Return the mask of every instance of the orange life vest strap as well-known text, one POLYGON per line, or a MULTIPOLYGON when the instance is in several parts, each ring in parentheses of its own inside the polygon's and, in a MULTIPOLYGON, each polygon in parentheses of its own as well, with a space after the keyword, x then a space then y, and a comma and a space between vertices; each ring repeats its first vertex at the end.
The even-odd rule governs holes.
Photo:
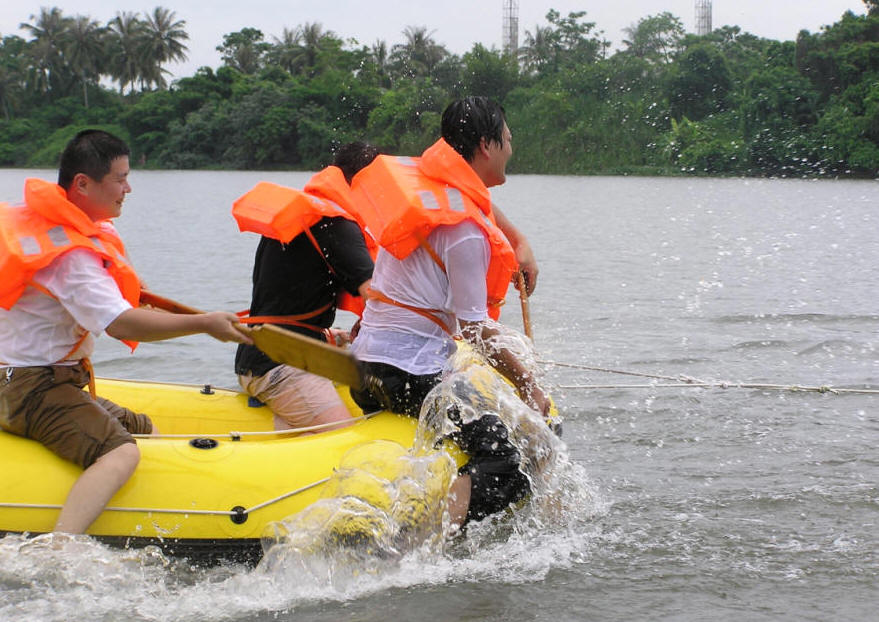
POLYGON ((30 286, 44 294, 54 299, 58 298, 53 294, 44 286, 35 281, 31 280, 26 283, 30 286))
POLYGON ((420 246, 427 252, 442 271, 442 272, 447 274, 447 271, 443 261, 433 247, 429 243, 425 237, 420 232, 416 232, 415 236, 420 246))
MULTIPOLYGON (((420 246, 425 250, 444 273, 447 273, 445 266, 435 249, 431 246, 424 236, 417 232, 415 235, 420 246)), ((489 299, 486 304, 490 307, 501 307, 506 303, 505 299, 489 299)))
POLYGON ((86 357, 80 361, 89 376, 88 384, 90 396, 94 401, 97 397, 96 392, 95 376, 94 369, 90 360, 90 358, 86 357))
POLYGON ((320 247, 310 228, 306 228, 304 232, 316 250, 327 266, 330 272, 333 276, 337 276, 337 275, 333 267, 330 263, 320 247))
POLYGON ((309 329, 316 333, 325 335, 330 340, 329 329, 322 328, 306 323, 305 320, 311 319, 320 315, 328 310, 332 307, 332 303, 328 303, 323 306, 313 311, 294 315, 267 315, 249 316, 249 310, 237 312, 236 315, 239 317, 242 324, 274 324, 291 325, 309 329))
POLYGON ((452 332, 442 319, 438 315, 442 311, 435 309, 427 309, 414 306, 394 300, 377 290, 370 287, 367 293, 368 298, 379 301, 412 311, 430 320, 439 326, 447 334, 452 335, 452 332))

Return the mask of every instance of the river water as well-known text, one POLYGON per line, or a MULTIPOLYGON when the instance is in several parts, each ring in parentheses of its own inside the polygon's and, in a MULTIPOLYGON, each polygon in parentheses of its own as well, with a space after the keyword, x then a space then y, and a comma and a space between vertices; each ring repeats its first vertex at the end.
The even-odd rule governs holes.
MULTIPOLYGON (((530 306, 535 343, 548 383, 565 417, 564 439, 576 478, 571 504, 553 520, 515 516, 451 544, 442 555, 415 553, 391 565, 346 569, 346 580, 306 580, 294 573, 232 566, 201 568, 149 551, 117 551, 83 539, 53 547, 8 536, 0 541, 0 620, 354 620, 476 620, 539 621, 596 620, 875 620, 879 604, 879 396, 866 391, 879 388, 879 311, 875 297, 879 274, 879 186, 873 181, 514 176, 492 196, 531 240, 542 269, 530 306), (791 391, 792 386, 847 389, 842 392, 791 391), (682 386, 677 378, 697 379, 702 386, 682 386), (762 388, 738 388, 735 383, 770 385, 762 388)), ((118 224, 133 260, 152 290, 197 307, 246 309, 255 236, 239 234, 229 213, 232 201, 262 179, 302 187, 307 173, 133 171, 131 193, 118 224)), ((141 346, 135 355, 108 338, 100 338, 95 363, 100 375, 234 386, 233 347, 199 336, 141 346)), ((53 177, 52 171, 0 170, 0 197, 17 200, 25 176, 53 177)), ((502 319, 520 329, 519 301, 511 294, 502 319)))

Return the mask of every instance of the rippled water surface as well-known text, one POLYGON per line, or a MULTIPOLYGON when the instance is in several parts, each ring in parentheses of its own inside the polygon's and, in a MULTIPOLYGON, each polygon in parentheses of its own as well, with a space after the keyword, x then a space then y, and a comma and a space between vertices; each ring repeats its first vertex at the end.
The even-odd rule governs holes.
MULTIPOLYGON (((329 559, 325 579, 286 568, 200 567, 147 550, 119 552, 85 540, 0 539, 0 620, 102 620, 549 620, 869 620, 879 611, 879 443, 878 388, 879 186, 874 182, 514 176, 493 196, 530 239, 542 267, 538 288, 530 304, 537 351, 564 418, 570 477, 555 513, 528 507, 494 525, 480 525, 448 544, 444 553, 417 550, 400 560, 349 565, 329 559)), ((307 174, 133 171, 131 194, 118 223, 136 265, 152 290, 196 307, 246 309, 255 236, 239 234, 229 213, 232 201, 261 179, 302 187, 307 174)), ((135 355, 104 337, 95 360, 99 375, 233 385, 231 346, 192 336, 172 342, 142 345, 135 355)), ((49 171, 0 171, 2 197, 17 199, 25 175, 53 176, 49 171)), ((503 315, 508 324, 521 328, 518 299, 513 292, 503 315)))

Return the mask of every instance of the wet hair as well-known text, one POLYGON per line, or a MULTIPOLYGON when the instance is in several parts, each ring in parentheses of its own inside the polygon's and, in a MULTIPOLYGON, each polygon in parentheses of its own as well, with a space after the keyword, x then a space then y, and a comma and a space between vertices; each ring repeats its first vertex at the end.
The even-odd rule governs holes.
POLYGON ((130 155, 130 151, 126 143, 114 135, 102 130, 88 129, 79 132, 69 141, 61 155, 59 165, 58 184, 67 191, 78 173, 82 173, 99 182, 109 173, 113 161, 117 158, 130 155))
POLYGON ((372 162, 380 153, 378 148, 370 144, 360 141, 354 141, 341 146, 336 150, 333 162, 333 165, 341 169, 345 177, 346 181, 350 184, 355 174, 372 162))
POLYGON ((441 119, 441 131, 443 139, 468 162, 472 161, 482 139, 503 145, 503 130, 505 123, 505 112, 502 106, 486 97, 473 96, 454 101, 446 107, 441 119))

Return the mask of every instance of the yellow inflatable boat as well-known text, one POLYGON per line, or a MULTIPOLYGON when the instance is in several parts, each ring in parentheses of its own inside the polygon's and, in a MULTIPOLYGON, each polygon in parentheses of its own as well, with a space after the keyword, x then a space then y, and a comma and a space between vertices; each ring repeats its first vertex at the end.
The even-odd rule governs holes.
MULTIPOLYGON (((192 558, 227 559, 253 563, 261 554, 260 539, 267 524, 297 513, 318 499, 322 488, 348 449, 367 441, 384 438, 411 447, 416 427, 415 419, 384 412, 367 418, 359 417, 346 428, 309 435, 272 432, 272 414, 265 406, 250 407, 247 396, 235 391, 199 386, 98 379, 97 393, 136 411, 148 413, 161 431, 161 437, 138 438, 142 459, 134 475, 109 503, 106 510, 87 532, 102 541, 125 546, 159 545, 167 552, 192 558)), ((41 533, 51 531, 67 493, 81 471, 77 466, 62 460, 36 442, 0 432, 0 533, 41 533)), ((340 391, 353 412, 358 412, 344 391, 340 391)))

